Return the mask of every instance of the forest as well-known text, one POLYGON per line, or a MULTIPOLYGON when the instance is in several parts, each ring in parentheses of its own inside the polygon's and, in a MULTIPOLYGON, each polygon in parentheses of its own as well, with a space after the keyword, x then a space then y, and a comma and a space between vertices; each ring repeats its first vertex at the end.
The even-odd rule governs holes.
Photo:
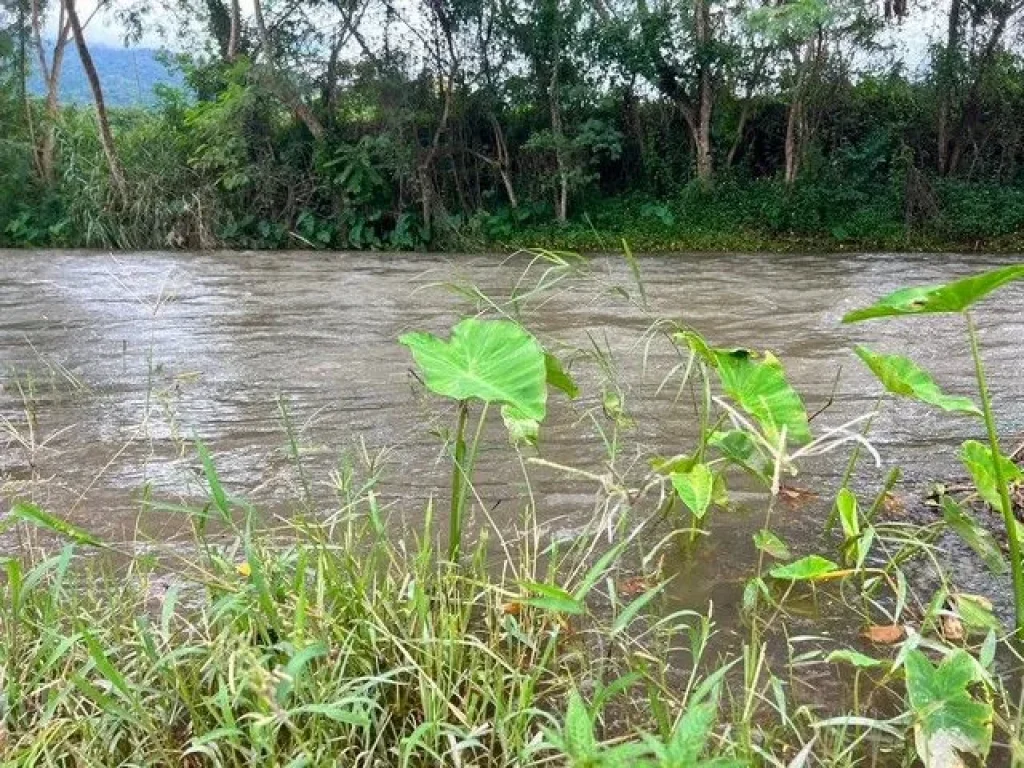
POLYGON ((151 3, 104 0, 97 13, 119 20, 130 39, 161 33, 182 87, 158 85, 152 104, 130 108, 105 105, 101 73, 89 56, 91 13, 79 12, 73 0, 4 0, 0 8, 0 245, 25 247, 188 248, 478 249, 530 245, 584 249, 618 248, 622 240, 639 249, 1020 249, 1024 221, 1024 0, 946 0, 934 6, 891 0, 405 0, 157 0, 151 3), (63 103, 60 84, 66 60, 80 56, 94 97, 89 104, 63 103), (43 85, 41 96, 26 86, 33 77, 43 85))

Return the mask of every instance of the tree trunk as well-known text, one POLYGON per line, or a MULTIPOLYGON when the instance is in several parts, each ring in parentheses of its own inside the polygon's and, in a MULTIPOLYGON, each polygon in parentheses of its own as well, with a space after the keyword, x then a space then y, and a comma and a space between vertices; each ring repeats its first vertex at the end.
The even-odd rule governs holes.
POLYGON ((321 122, 295 91, 290 83, 278 73, 275 64, 273 45, 265 21, 262 10, 262 0, 253 0, 253 13, 271 82, 271 87, 278 96, 293 112, 296 116, 307 128, 316 140, 322 140, 325 134, 325 130, 321 122))
POLYGON ((230 9, 230 28, 226 56, 227 62, 234 62, 237 56, 240 36, 241 16, 239 0, 231 0, 230 9))
POLYGON ((726 159, 726 168, 732 168, 736 158, 742 145, 746 129, 746 124, 750 115, 750 108, 749 103, 744 103, 739 117, 734 140, 731 146, 726 159))
POLYGON ((552 132, 555 142, 555 154, 559 183, 555 198, 555 206, 556 220, 561 224, 566 223, 568 208, 569 178, 566 160, 564 156, 564 146, 565 138, 559 94, 559 58, 560 51, 556 50, 549 89, 549 98, 552 132))
POLYGON ((960 46, 962 0, 951 0, 948 19, 947 42, 940 61, 938 75, 937 145, 936 149, 938 173, 945 175, 948 171, 951 139, 950 130, 952 103, 954 95, 955 66, 960 46))
POLYGON ((798 94, 793 97, 787 112, 787 124, 785 140, 785 184, 792 185, 796 180, 799 173, 803 144, 802 137, 803 107, 802 96, 798 94))
POLYGON ((697 112, 695 123, 694 140, 696 156, 696 172, 698 180, 705 185, 710 185, 713 172, 713 162, 710 130, 713 105, 713 95, 712 70, 709 59, 711 38, 709 0, 694 0, 694 27, 698 59, 698 79, 697 112))
POLYGON ((42 12, 38 0, 32 0, 31 7, 34 42, 38 55, 41 75, 46 85, 46 123, 44 132, 37 148, 37 165, 41 179, 48 185, 52 185, 55 180, 56 129, 59 116, 59 91, 64 55, 71 33, 64 6, 60 7, 56 36, 51 60, 47 63, 42 33, 42 12))
POLYGON ((496 117, 491 113, 490 118, 495 139, 496 165, 508 198, 509 203, 512 209, 518 209, 518 200, 510 174, 510 162, 508 149, 502 128, 496 117))
POLYGON ((122 202, 126 200, 126 186, 122 169, 119 161, 110 127, 101 84, 84 36, 82 25, 74 5, 75 0, 62 0, 82 65, 91 89, 95 105, 102 148, 108 164, 111 180, 117 194, 122 202))
POLYGON ((455 73, 450 72, 446 86, 442 85, 444 89, 442 114, 434 133, 428 150, 417 167, 417 175, 420 187, 423 222, 429 233, 433 219, 434 209, 433 199, 434 187, 432 178, 433 166, 439 151, 441 137, 447 128, 453 104, 453 96, 455 73))

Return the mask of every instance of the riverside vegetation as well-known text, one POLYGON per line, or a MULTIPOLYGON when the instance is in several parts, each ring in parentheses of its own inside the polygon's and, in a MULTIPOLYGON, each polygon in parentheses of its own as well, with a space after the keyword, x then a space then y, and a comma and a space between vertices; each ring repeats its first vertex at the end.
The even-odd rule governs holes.
MULTIPOLYGON (((107 541, 22 497, 1 524, 22 543, 4 559, 0 619, 0 758, 9 766, 134 765, 660 766, 905 766, 1024 765, 1020 632, 1024 619, 1020 529, 1011 498, 1024 477, 1000 446, 970 307, 991 292, 1024 276, 1024 264, 934 287, 906 289, 846 316, 846 322, 935 313, 963 314, 974 357, 979 399, 946 393, 909 357, 856 349, 889 393, 941 409, 987 437, 963 443, 964 462, 979 500, 1001 511, 1004 530, 985 530, 967 506, 945 496, 931 523, 884 515, 893 475, 858 489, 853 480, 858 462, 873 455, 869 414, 819 432, 776 356, 715 346, 695 329, 653 317, 647 340, 674 345, 680 360, 663 383, 691 396, 675 400, 700 426, 698 441, 671 456, 649 455, 638 465, 628 451, 632 425, 614 367, 601 354, 556 356, 529 329, 529 304, 584 267, 568 254, 537 252, 544 277, 506 300, 469 292, 478 306, 443 338, 423 331, 403 335, 426 393, 450 404, 453 429, 440 435, 450 464, 451 489, 444 512, 427 498, 421 531, 402 532, 381 500, 387 458, 361 447, 330 478, 338 502, 326 508, 305 500, 294 515, 268 515, 226 491, 209 450, 192 440, 208 498, 197 506, 170 506, 144 493, 143 510, 184 516, 192 542, 107 541), (668 548, 688 557, 704 545, 712 515, 730 514, 730 487, 741 475, 757 482, 763 521, 743 593, 739 633, 722 643, 713 613, 672 608, 660 563, 668 548), (784 477, 818 454, 851 449, 850 459, 818 552, 795 553, 773 528, 784 477), (544 423, 549 410, 587 399, 576 380, 591 365, 604 383, 580 416, 608 451, 602 467, 561 466, 544 459, 544 423), (570 536, 555 536, 538 522, 530 475, 540 466, 593 484, 599 493, 590 521, 570 536), (523 470, 519 526, 497 526, 475 492, 485 428, 499 413, 510 440, 491 447, 523 470), (995 590, 1011 581, 1016 613, 1000 618, 983 595, 962 594, 936 543, 947 530, 961 536, 993 573, 995 590), (837 614, 872 638, 791 636, 786 626, 809 602, 818 615, 837 614), (827 707, 801 701, 802 680, 819 682, 823 669, 843 669, 846 684, 827 707)), ((35 445, 33 388, 25 386, 25 424, 4 418, 11 451, 35 445)), ((630 300, 646 303, 640 273, 630 258, 637 281, 630 300)), ((303 459, 285 419, 293 461, 303 459)))
POLYGON ((0 15, 0 246, 138 248, 475 249, 525 242, 572 249, 614 249, 622 236, 641 249, 1021 249, 1024 223, 1024 62, 1020 45, 1024 4, 1017 0, 958 0, 921 7, 898 0, 787 0, 686 0, 681 2, 541 0, 339 0, 241 4, 227 0, 102 1, 102 14, 122 19, 129 36, 175 28, 180 87, 161 86, 148 108, 106 108, 103 83, 136 82, 137 72, 98 72, 89 53, 90 28, 71 0, 2 0, 0 15), (91 87, 93 105, 61 103, 64 61, 79 56, 91 87), (912 31, 931 22, 943 33, 929 42, 912 31))

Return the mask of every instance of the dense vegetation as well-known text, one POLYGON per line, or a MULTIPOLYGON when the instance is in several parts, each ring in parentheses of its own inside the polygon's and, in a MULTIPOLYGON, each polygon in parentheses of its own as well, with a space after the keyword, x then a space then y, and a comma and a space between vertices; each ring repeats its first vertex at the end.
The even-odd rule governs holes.
MULTIPOLYGON (((1024 719, 1020 699, 1021 652, 1010 625, 1024 626, 1024 580, 1012 500, 1024 487, 1024 473, 999 446, 971 306, 1007 283, 1024 278, 1024 263, 934 288, 902 290, 845 317, 845 323, 907 316, 924 329, 932 312, 962 316, 975 353, 978 397, 944 393, 928 373, 904 356, 855 350, 890 393, 942 411, 988 441, 962 444, 967 486, 940 491, 941 510, 919 520, 890 504, 896 480, 870 469, 875 411, 828 427, 809 414, 776 357, 726 348, 669 318, 653 318, 646 339, 679 353, 663 383, 687 395, 662 404, 701 425, 692 444, 670 435, 673 455, 651 455, 623 392, 639 393, 600 349, 566 349, 525 329, 534 311, 587 272, 577 259, 540 253, 510 297, 463 291, 478 301, 444 338, 420 331, 404 335, 428 400, 451 431, 424 424, 442 442, 452 495, 416 501, 402 475, 391 479, 388 453, 361 447, 344 456, 319 495, 286 408, 282 408, 282 439, 293 465, 296 497, 284 509, 256 511, 202 444, 166 427, 178 419, 174 391, 139 400, 143 427, 126 439, 193 460, 203 491, 173 504, 152 487, 138 497, 140 529, 106 539, 39 506, 55 482, 33 459, 60 449, 61 423, 50 418, 48 405, 77 380, 24 371, 4 383, 23 398, 24 414, 0 421, 0 435, 23 469, 11 483, 19 492, 0 530, 18 535, 19 551, 0 562, 0 752, 5 766, 435 766, 616 768, 766 768, 1024 765, 1024 719), (673 580, 686 580, 685 564, 738 528, 716 529, 715 520, 754 515, 740 606, 726 601, 697 610, 674 604, 673 580), (833 521, 820 520, 825 535, 786 543, 779 527, 787 516, 781 482, 821 453, 850 450, 849 469, 836 490, 833 521), (555 409, 573 413, 579 437, 607 447, 596 465, 562 465, 545 458, 545 419, 555 409), (553 470, 575 487, 593 487, 594 505, 551 527, 530 478, 553 470), (1015 584, 1015 612, 994 612, 988 596, 961 592, 964 565, 948 544, 957 535, 992 572, 991 597, 1015 584), (474 459, 484 452, 521 470, 523 491, 500 512, 476 494, 492 479, 474 459), (150 514, 180 521, 181 536, 148 537, 145 521, 150 514)), ((612 294, 643 308, 646 296, 639 281, 612 294)))
POLYGON ((743 0, 406 0, 306 0, 294 3, 256 2, 250 15, 228 0, 168 0, 144 6, 107 0, 105 13, 121 15, 128 30, 177 25, 183 88, 160 88, 156 104, 147 110, 61 105, 61 55, 88 51, 88 24, 63 0, 56 39, 44 44, 41 31, 49 10, 37 1, 5 0, 0 9, 1 124, 0 239, 7 244, 133 247, 461 247, 506 241, 608 247, 625 235, 636 247, 941 246, 1015 247, 1024 223, 1024 64, 1020 44, 1021 0, 953 0, 938 8, 848 0, 794 0, 780 4, 743 0), (923 14, 942 23, 939 39, 898 56, 886 45, 923 14), (23 84, 34 76, 46 95, 37 99, 23 84))

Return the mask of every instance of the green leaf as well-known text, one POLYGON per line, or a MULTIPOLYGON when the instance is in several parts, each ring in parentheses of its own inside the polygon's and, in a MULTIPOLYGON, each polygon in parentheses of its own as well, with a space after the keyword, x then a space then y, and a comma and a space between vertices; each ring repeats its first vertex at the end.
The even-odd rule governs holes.
POLYGON ((963 764, 957 754, 962 752, 972 754, 984 761, 990 748, 992 736, 992 709, 990 704, 975 700, 968 689, 970 685, 978 681, 978 667, 968 653, 962 650, 956 650, 935 667, 921 651, 915 649, 908 652, 905 663, 907 694, 914 721, 915 745, 919 756, 926 768, 944 768, 963 764))
POLYGON ((525 443, 531 445, 536 445, 539 435, 539 422, 533 419, 524 417, 520 411, 505 404, 501 409, 502 418, 508 433, 510 442, 515 443, 525 443))
POLYGON ((569 757, 577 761, 583 761, 588 759, 594 754, 596 745, 591 716, 578 692, 574 690, 570 695, 567 707, 564 729, 564 743, 566 751, 569 757))
POLYGON ((713 699, 699 704, 690 705, 676 724, 667 745, 666 754, 668 760, 662 763, 667 768, 686 768, 697 765, 701 754, 705 749, 718 712, 717 702, 713 699))
POLYGON ((553 387, 561 391, 571 399, 575 399, 579 394, 579 388, 572 376, 564 369, 560 360, 550 353, 545 353, 545 360, 546 382, 549 386, 553 387))
POLYGON ((968 512, 949 496, 942 496, 942 510, 944 519, 947 524, 985 563, 992 572, 998 575, 1003 575, 1009 572, 1009 565, 999 545, 991 533, 980 526, 968 512))
POLYGON ((325 717, 335 722, 356 727, 366 727, 372 722, 365 708, 373 705, 373 701, 358 699, 355 700, 347 700, 335 703, 315 703, 301 706, 290 711, 290 714, 309 714, 325 717))
POLYGON ((838 494, 836 502, 840 520, 846 539, 850 540, 859 536, 860 532, 859 513, 857 500, 855 496, 847 487, 843 487, 838 494))
POLYGON ((517 417, 542 422, 546 414, 547 396, 545 354, 536 339, 515 323, 501 320, 485 321, 470 318, 461 321, 453 328, 449 342, 430 334, 418 332, 403 335, 399 341, 410 349, 428 388, 434 393, 457 400, 475 399, 510 406, 515 409, 517 417))
POLYGON ((758 422, 770 442, 777 443, 783 426, 786 427, 787 441, 796 445, 807 442, 811 439, 806 411, 801 398, 789 384, 780 361, 769 352, 760 358, 747 349, 723 350, 715 349, 714 353, 717 371, 725 393, 758 422))
POLYGON ((680 331, 673 334, 673 339, 676 344, 680 346, 686 346, 696 355, 709 365, 716 365, 714 353, 706 339, 700 334, 693 330, 689 330, 680 331))
POLYGON ((835 650, 825 660, 830 663, 845 663, 861 669, 873 668, 886 665, 883 661, 876 659, 854 650, 835 650))
POLYGON ((229 501, 221 483, 210 453, 204 444, 196 439, 195 446, 203 467, 210 493, 216 507, 225 521, 230 521, 231 514, 229 501))
POLYGON ((963 622, 969 629, 993 631, 999 633, 1003 632, 1002 624, 992 610, 991 603, 985 598, 977 595, 958 593, 955 597, 955 604, 956 610, 963 622))
MULTIPOLYGON (((986 502, 995 509, 1001 509, 1000 491, 995 478, 995 465, 990 447, 973 440, 968 440, 962 446, 961 459, 969 471, 979 493, 986 502)), ((1000 454, 999 459, 1003 480, 1007 483, 1024 481, 1024 474, 1019 467, 1006 457, 1000 454)))
POLYGON ((886 296, 870 307, 848 313, 843 319, 843 323, 852 323, 875 318, 922 314, 962 312, 987 294, 1012 281, 1024 278, 1024 263, 983 273, 939 286, 913 287, 902 289, 886 296))
POLYGON ((616 636, 629 627, 632 622, 648 603, 661 593, 668 582, 665 581, 642 594, 633 601, 627 606, 623 610, 615 619, 610 631, 611 636, 616 636))
POLYGON ((9 513, 11 518, 18 519, 31 523, 67 538, 77 543, 100 547, 104 546, 103 542, 85 530, 47 512, 32 504, 19 502, 13 505, 9 513))
POLYGON ((680 498, 697 519, 703 519, 711 503, 714 487, 714 475, 706 464, 696 464, 689 472, 670 475, 673 486, 680 498))
POLYGON ((788 547, 783 540, 770 530, 764 529, 754 534, 754 542, 757 549, 766 553, 775 559, 784 560, 790 559, 792 555, 788 547))
POLYGON ((767 480, 771 474, 771 467, 767 466, 752 437, 747 433, 741 430, 728 430, 723 432, 715 431, 707 438, 708 445, 715 447, 728 459, 738 466, 750 472, 759 478, 767 480))
POLYGON ((918 366, 908 358, 897 355, 878 354, 862 346, 856 346, 855 352, 881 382, 888 391, 894 394, 915 399, 950 412, 960 412, 980 416, 981 412, 971 399, 967 397, 947 395, 938 386, 928 372, 918 366))
POLYGON ((789 564, 777 566, 768 572, 774 578, 788 580, 807 580, 812 581, 823 577, 839 569, 838 565, 832 561, 817 555, 810 555, 789 564))
POLYGON ((573 615, 581 615, 586 612, 585 605, 563 589, 553 585, 534 582, 526 582, 521 585, 526 591, 538 594, 540 597, 529 598, 523 601, 526 604, 557 613, 563 613, 573 615))

